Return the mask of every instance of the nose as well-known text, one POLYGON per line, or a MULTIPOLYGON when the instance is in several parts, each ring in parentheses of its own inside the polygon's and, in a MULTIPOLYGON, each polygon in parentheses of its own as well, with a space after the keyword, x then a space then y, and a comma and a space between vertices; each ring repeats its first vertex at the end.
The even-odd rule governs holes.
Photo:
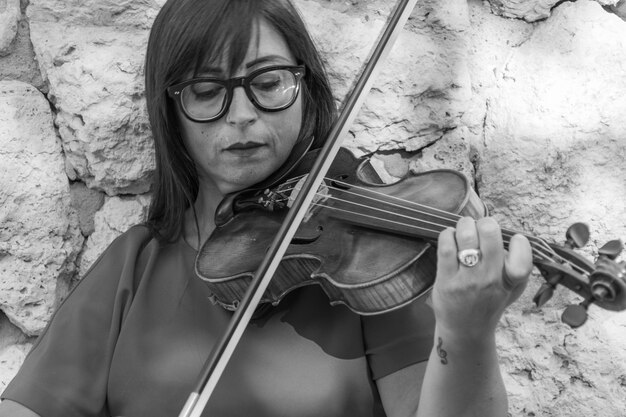
POLYGON ((233 89, 233 97, 226 115, 226 120, 229 124, 241 126, 245 126, 254 122, 258 117, 257 110, 247 96, 243 87, 237 87, 233 89))

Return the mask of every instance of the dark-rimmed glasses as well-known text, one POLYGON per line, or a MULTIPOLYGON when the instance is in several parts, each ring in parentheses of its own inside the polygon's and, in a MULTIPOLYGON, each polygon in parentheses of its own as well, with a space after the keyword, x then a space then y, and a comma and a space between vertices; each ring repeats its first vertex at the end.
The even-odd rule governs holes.
POLYGON ((170 97, 177 101, 186 117, 195 122, 210 122, 221 118, 228 110, 232 100, 234 88, 239 86, 243 87, 248 98, 257 109, 267 112, 276 112, 290 107, 296 100, 300 87, 301 80, 305 74, 305 69, 303 65, 295 66, 279 65, 265 67, 254 71, 245 76, 232 78, 227 80, 211 77, 203 77, 191 79, 168 87, 167 91, 170 97))

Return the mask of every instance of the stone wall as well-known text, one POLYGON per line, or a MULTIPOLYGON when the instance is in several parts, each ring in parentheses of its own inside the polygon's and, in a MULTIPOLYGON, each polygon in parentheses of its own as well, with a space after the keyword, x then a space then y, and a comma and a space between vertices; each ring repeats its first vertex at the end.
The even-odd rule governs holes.
MULTIPOLYGON (((503 226, 534 234, 550 242, 563 242, 565 229, 576 220, 589 224, 593 235, 582 253, 591 260, 606 240, 626 238, 626 26, 624 1, 422 0, 384 66, 345 144, 358 154, 368 154, 389 180, 414 172, 444 167, 459 170, 474 178, 477 191, 503 226)), ((0 0, 0 310, 0 391, 7 384, 58 304, 112 238, 144 218, 149 200, 149 180, 153 167, 150 133, 143 99, 142 65, 149 27, 163 0, 0 0)), ((592 305, 588 324, 574 331, 560 321, 560 311, 579 298, 562 289, 543 309, 532 307, 532 295, 543 279, 535 273, 526 293, 506 313, 497 334, 512 416, 626 416, 626 313, 608 312, 592 305)), ((296 0, 327 62, 338 103, 345 96, 378 34, 391 5, 379 0, 296 0)))

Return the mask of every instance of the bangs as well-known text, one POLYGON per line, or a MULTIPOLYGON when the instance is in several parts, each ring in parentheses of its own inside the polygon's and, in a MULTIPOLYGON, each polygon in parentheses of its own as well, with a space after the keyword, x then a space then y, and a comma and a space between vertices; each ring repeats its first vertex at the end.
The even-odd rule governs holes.
POLYGON ((198 7, 195 14, 189 16, 189 21, 185 23, 186 28, 182 34, 181 44, 186 46, 181 61, 186 63, 183 75, 178 71, 177 78, 181 78, 189 75, 191 69, 195 77, 205 66, 220 67, 228 74, 232 73, 243 63, 250 44, 251 39, 258 38, 260 12, 259 1, 231 0, 221 4, 218 8, 198 7))

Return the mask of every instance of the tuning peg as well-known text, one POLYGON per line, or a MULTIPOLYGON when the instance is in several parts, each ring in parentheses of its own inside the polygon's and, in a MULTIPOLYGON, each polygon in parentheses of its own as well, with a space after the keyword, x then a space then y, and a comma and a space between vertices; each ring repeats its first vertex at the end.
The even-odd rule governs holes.
POLYGON ((546 302, 552 298, 554 291, 554 286, 547 283, 543 283, 533 298, 533 301, 537 307, 542 307, 546 302))
POLYGON ((562 321, 570 326, 570 327, 575 328, 582 326, 586 322, 587 318, 587 308, 590 303, 586 301, 582 303, 577 305, 571 305, 567 306, 563 312, 561 317, 562 321))
POLYGON ((571 248, 580 248, 584 247, 587 243, 589 239, 590 234, 588 226, 586 224, 577 222, 573 224, 567 229, 566 234, 566 240, 565 245, 571 248))
POLYGON ((621 241, 617 239, 608 242, 598 250, 599 256, 605 256, 612 260, 614 260, 619 256, 623 249, 623 245, 621 241))

